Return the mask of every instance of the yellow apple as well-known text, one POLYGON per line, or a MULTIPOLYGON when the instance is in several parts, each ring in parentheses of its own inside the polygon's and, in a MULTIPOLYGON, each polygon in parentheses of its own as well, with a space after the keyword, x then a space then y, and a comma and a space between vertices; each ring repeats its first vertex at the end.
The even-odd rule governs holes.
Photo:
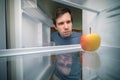
POLYGON ((94 51, 98 49, 100 45, 101 40, 99 35, 95 33, 91 33, 93 34, 83 34, 80 39, 80 43, 83 50, 88 51, 94 51))

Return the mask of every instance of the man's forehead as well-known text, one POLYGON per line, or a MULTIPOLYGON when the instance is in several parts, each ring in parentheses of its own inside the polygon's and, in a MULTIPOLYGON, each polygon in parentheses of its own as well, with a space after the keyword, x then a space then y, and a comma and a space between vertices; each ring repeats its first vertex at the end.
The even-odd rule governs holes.
POLYGON ((69 13, 66 13, 60 16, 56 19, 57 22, 65 20, 71 20, 71 17, 69 13))

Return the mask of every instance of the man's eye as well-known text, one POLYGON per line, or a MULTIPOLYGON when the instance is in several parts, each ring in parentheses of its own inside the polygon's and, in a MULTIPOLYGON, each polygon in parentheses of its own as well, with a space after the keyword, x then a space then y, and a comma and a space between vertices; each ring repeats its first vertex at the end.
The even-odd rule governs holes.
POLYGON ((65 22, 62 22, 58 23, 58 25, 63 25, 64 23, 65 22))
POLYGON ((68 24, 72 22, 71 21, 67 21, 68 24))

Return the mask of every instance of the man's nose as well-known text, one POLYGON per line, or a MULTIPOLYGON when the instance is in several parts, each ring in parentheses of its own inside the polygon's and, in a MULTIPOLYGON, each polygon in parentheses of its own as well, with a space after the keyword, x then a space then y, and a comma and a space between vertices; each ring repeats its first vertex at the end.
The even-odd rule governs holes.
POLYGON ((65 30, 66 29, 68 29, 68 24, 66 22, 64 25, 65 30))

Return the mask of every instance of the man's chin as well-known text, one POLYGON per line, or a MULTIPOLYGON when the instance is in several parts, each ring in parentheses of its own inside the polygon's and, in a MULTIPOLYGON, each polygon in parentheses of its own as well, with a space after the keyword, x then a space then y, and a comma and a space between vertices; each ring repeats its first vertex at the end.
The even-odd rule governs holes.
POLYGON ((64 34, 63 37, 68 37, 72 34, 64 34))

